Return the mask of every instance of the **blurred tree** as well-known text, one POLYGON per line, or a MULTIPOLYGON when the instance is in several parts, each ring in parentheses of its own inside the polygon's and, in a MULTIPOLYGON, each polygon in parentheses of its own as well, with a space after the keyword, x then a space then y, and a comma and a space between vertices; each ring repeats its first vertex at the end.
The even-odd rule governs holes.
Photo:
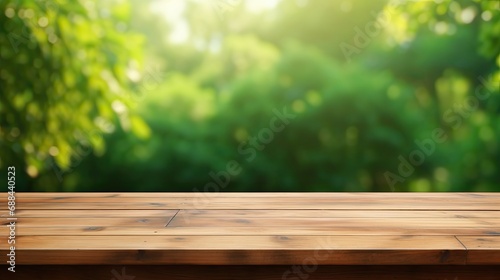
POLYGON ((382 53, 380 59, 382 61, 381 68, 390 68, 398 77, 424 89, 429 95, 433 102, 436 120, 442 124, 442 116, 443 112, 440 108, 439 94, 436 89, 436 82, 450 69, 462 75, 476 86, 480 84, 478 77, 486 77, 495 71, 499 66, 495 60, 500 54, 500 43, 496 35, 500 30, 500 14, 496 5, 498 1, 481 1, 477 0, 453 1, 448 0, 437 3, 430 1, 403 1, 396 5, 388 5, 385 12, 392 14, 389 29, 389 38, 395 45, 392 51, 382 53))
MULTIPOLYGON (((158 191, 498 191, 500 159, 499 27, 498 1, 461 0, 427 1, 301 0, 279 1, 274 9, 253 10, 248 7, 255 1, 235 1, 221 10, 210 1, 169 1, 168 9, 148 5, 138 0, 131 0, 130 19, 112 14, 125 15, 126 5, 99 4, 100 9, 81 2, 84 12, 96 16, 97 21, 76 20, 86 28, 105 31, 99 42, 89 39, 95 33, 67 34, 63 46, 44 41, 57 55, 54 59, 66 69, 41 65, 39 71, 46 88, 62 96, 46 106, 48 116, 68 107, 60 128, 69 142, 82 122, 89 131, 96 126, 102 131, 113 132, 104 136, 108 152, 102 154, 98 144, 80 139, 81 147, 96 147, 98 153, 89 154, 86 149, 73 149, 78 154, 88 154, 85 160, 74 158, 69 167, 78 166, 78 171, 63 173, 62 190, 158 191), (141 65, 136 44, 121 39, 128 33, 142 33, 146 39, 143 49, 146 61, 141 65), (71 96, 79 96, 89 109, 84 116, 71 96), (82 81, 73 87, 66 86, 67 71, 82 81), (228 163, 237 162, 238 175, 227 176, 228 163), (66 49, 75 51, 72 60, 58 53, 66 49), (442 142, 431 141, 436 130, 443 132, 442 142), (91 59, 81 59, 79 50, 94 53, 91 59), (97 51, 112 52, 110 61, 97 51), (399 172, 402 163, 412 172, 399 172), (420 153, 422 162, 410 165, 420 153), (173 40, 171 34, 181 34, 181 40, 173 40), (84 71, 87 64, 94 69, 89 73, 84 71), (60 70, 64 83, 57 79, 60 70), (74 93, 61 95, 62 90, 74 93)), ((3 109, 19 105, 14 85, 10 83, 0 109, 3 137, 0 149, 15 157, 14 151, 27 145, 13 138, 22 136, 12 126, 15 111, 20 119, 33 113, 3 109)), ((44 173, 34 180, 39 190, 59 183, 53 174, 44 173)), ((22 79, 20 68, 10 65, 2 74, 22 79)), ((6 7, 3 22, 12 24, 18 16, 6 7)), ((62 153, 50 140, 45 149, 56 154, 62 153)), ((59 13, 61 21, 72 20, 72 14, 59 13)), ((29 145, 25 149, 43 160, 29 145)), ((36 53, 26 49, 26 55, 37 58, 36 53)))
POLYGON ((127 2, 116 0, 98 4, 91 1, 16 0, 18 1, 0 1, 0 31, 0 63, 3 67, 0 71, 0 148, 2 152, 0 163, 2 169, 8 164, 18 168, 19 177, 25 170, 30 177, 36 177, 48 168, 71 168, 72 162, 86 155, 92 150, 100 154, 104 148, 102 133, 110 132, 119 114, 124 116, 127 110, 127 97, 131 82, 137 82, 140 78, 135 74, 139 69, 141 56, 139 49, 141 38, 128 32, 127 23, 130 11, 127 2))
POLYGON ((396 5, 386 5, 386 12, 392 14, 388 38, 393 47, 391 51, 382 50, 380 56, 380 68, 390 68, 397 77, 407 81, 415 86, 423 108, 432 111, 437 126, 443 128, 449 136, 449 140, 441 149, 446 160, 434 159, 438 167, 429 177, 434 177, 441 190, 464 191, 473 189, 480 190, 493 190, 500 179, 498 172, 500 155, 498 117, 500 110, 500 27, 500 1, 462 0, 447 0, 438 2, 430 1, 404 1, 396 5), (448 179, 448 188, 441 188, 448 179))
MULTIPOLYGON (((352 191, 356 190, 377 191, 390 191, 383 173, 389 168, 386 158, 397 158, 401 152, 408 149, 408 144, 428 128, 422 122, 425 118, 414 104, 410 87, 397 82, 387 73, 373 74, 356 65, 342 66, 316 50, 293 43, 286 48, 281 58, 272 70, 246 76, 236 81, 221 110, 227 114, 218 116, 216 123, 228 126, 219 131, 230 131, 233 135, 226 135, 226 145, 233 148, 233 157, 242 161, 243 171, 241 177, 236 179, 239 189, 312 191, 352 191), (287 112, 295 116, 281 131, 274 131, 271 141, 265 134, 276 111, 287 112), (352 83, 358 77, 363 77, 362 82, 352 83), (406 111, 404 117, 399 113, 402 108, 406 111)), ((433 163, 425 163, 416 174, 423 173, 433 163)))

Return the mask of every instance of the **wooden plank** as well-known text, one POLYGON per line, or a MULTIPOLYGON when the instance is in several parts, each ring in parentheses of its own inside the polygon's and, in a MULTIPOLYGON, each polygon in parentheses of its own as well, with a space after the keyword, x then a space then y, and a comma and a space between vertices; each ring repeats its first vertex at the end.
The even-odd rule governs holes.
POLYGON ((122 197, 118 196, 108 197, 79 197, 65 196, 43 197, 30 197, 26 198, 20 197, 16 197, 16 202, 20 204, 27 203, 78 203, 99 202, 103 203, 112 202, 121 202, 125 201, 133 203, 149 202, 168 203, 187 203, 210 204, 224 202, 253 202, 251 203, 266 202, 287 201, 300 204, 321 203, 350 203, 354 202, 387 203, 408 203, 412 202, 429 203, 438 203, 450 205, 455 205, 461 203, 473 203, 482 202, 488 204, 500 203, 500 195, 492 195, 479 197, 461 196, 455 196, 456 200, 450 200, 453 196, 445 199, 443 196, 421 195, 409 196, 411 195, 386 196, 380 195, 362 195, 348 196, 336 194, 325 195, 321 197, 306 196, 298 197, 245 197, 243 194, 239 197, 198 196, 180 197, 170 197, 166 196, 150 197, 122 197))
MULTIPOLYGON (((63 217, 82 218, 99 217, 103 218, 120 217, 127 217, 131 218, 136 217, 171 217, 175 215, 178 211, 178 209, 168 210, 127 210, 123 209, 117 210, 108 210, 104 211, 96 209, 92 210, 91 209, 83 210, 73 210, 61 209, 59 210, 16 210, 15 217, 22 218, 26 217, 35 218, 53 217, 54 218, 58 217, 63 218, 63 217)), ((0 211, 0 217, 11 217, 8 215, 8 211, 0 211)))
MULTIPOLYGON (((137 203, 145 203, 154 202, 168 204, 177 203, 175 204, 186 203, 191 203, 194 201, 193 197, 66 197, 60 196, 58 197, 43 197, 21 198, 16 198, 16 203, 19 204, 42 203, 91 203, 95 202, 102 203, 120 203, 124 202, 137 203)), ((228 198, 238 200, 242 198, 240 198, 228 198)), ((280 199, 278 198, 268 198, 271 199, 280 199)), ((210 198, 211 200, 216 198, 210 198)))
MULTIPOLYGON (((480 193, 298 193, 224 193, 202 194, 176 193, 54 193, 50 194, 30 193, 19 193, 16 200, 16 256, 19 264, 133 264, 260 265, 297 264, 306 259, 312 259, 318 256, 328 256, 318 261, 319 265, 345 264, 358 265, 367 263, 380 265, 463 264, 492 264, 499 265, 500 211, 500 194, 480 193)), ((0 235, 6 237, 9 233, 8 227, 1 226, 0 235)), ((7 244, 1 243, 0 254, 7 254, 7 244)), ((0 201, 7 202, 5 193, 0 196, 0 201)), ((4 207, 0 212, 6 218, 7 212, 4 207)))
MULTIPOLYGON (((86 226, 90 227, 99 226, 111 226, 134 227, 165 227, 169 222, 173 216, 160 218, 151 218, 147 217, 133 218, 120 217, 110 218, 56 218, 52 217, 48 218, 18 218, 16 223, 20 227, 53 227, 76 226, 86 226)), ((5 221, 1 224, 5 225, 9 224, 9 221, 5 221)))
MULTIPOLYGON (((189 210, 181 210, 187 214, 194 216, 207 217, 216 217, 235 218, 248 216, 257 218, 258 217, 266 218, 275 217, 320 217, 343 218, 426 218, 430 219, 439 218, 485 218, 500 219, 500 211, 452 211, 398 210, 317 210, 299 210, 295 209, 287 210, 241 210, 237 209, 227 210, 189 210)), ((78 210, 57 209, 55 210, 16 210, 16 217, 104 217, 162 217, 174 215, 178 209, 166 210, 131 210, 121 209, 115 210, 109 209, 105 211, 96 209, 78 210)), ((0 211, 0 217, 10 217, 7 211, 0 211)))
POLYGON ((458 202, 445 204, 441 202, 423 201, 414 201, 410 202, 398 201, 388 201, 385 203, 382 201, 361 201, 357 202, 353 201, 343 201, 315 202, 312 200, 309 202, 299 202, 295 201, 274 199, 275 200, 260 200, 256 201, 242 200, 231 201, 219 199, 208 203, 197 203, 196 201, 184 202, 180 201, 167 203, 163 202, 154 202, 157 200, 151 200, 151 202, 133 202, 125 201, 113 203, 94 202, 64 203, 22 203, 16 204, 16 209, 24 210, 28 210, 72 209, 76 210, 91 209, 140 209, 147 210, 190 209, 218 209, 222 210, 227 209, 253 210, 274 209, 332 209, 345 210, 349 209, 358 210, 456 210, 458 211, 471 210, 484 210, 488 211, 495 210, 500 210, 500 202, 492 202, 490 203, 478 201, 474 202, 458 202))
MULTIPOLYGON (((99 205, 105 209, 121 209, 123 203, 128 203, 132 209, 262 209, 273 209, 344 209, 363 210, 367 209, 390 210, 407 210, 418 209, 427 211, 432 210, 500 210, 500 194, 470 194, 460 193, 456 194, 414 193, 381 194, 373 193, 326 193, 297 196, 288 194, 271 193, 254 197, 246 197, 247 193, 232 194, 228 197, 218 196, 223 194, 214 193, 192 194, 182 194, 175 196, 168 193, 143 193, 105 194, 90 194, 80 193, 59 195, 55 194, 41 194, 17 193, 17 209, 95 209, 99 205)), ((6 193, 2 197, 6 202, 6 193)))
MULTIPOLYGON (((500 193, 484 192, 479 192, 473 193, 467 192, 439 193, 435 192, 431 193, 421 192, 379 192, 375 193, 359 192, 16 192, 16 198, 34 198, 71 197, 83 197, 134 198, 149 197, 158 198, 181 197, 186 198, 197 197, 244 198, 255 198, 270 197, 279 198, 302 197, 322 198, 325 197, 366 198, 391 197, 396 197, 439 198, 445 200, 467 198, 477 198, 481 199, 493 197, 500 198, 500 193)), ((6 199, 8 195, 4 192, 0 194, 0 199, 6 199)))
POLYGON ((294 265, 299 264, 308 259, 321 258, 316 260, 318 265, 361 265, 365 264, 380 265, 445 265, 449 264, 460 265, 465 264, 466 251, 444 250, 389 250, 385 249, 373 250, 335 250, 329 251, 286 249, 273 249, 256 251, 240 250, 233 249, 227 250, 208 249, 200 250, 159 249, 155 250, 131 249, 84 249, 79 251, 61 250, 24 250, 16 251, 16 262, 17 266, 34 265, 55 265, 59 264, 72 265, 104 265, 109 264, 132 265, 263 265, 294 265))
MULTIPOLYGON (((428 249, 444 249, 465 250, 463 246, 454 236, 376 236, 368 238, 361 236, 336 236, 332 235, 318 236, 276 236, 195 236, 191 237, 175 236, 153 236, 147 237, 121 236, 88 236, 84 237, 66 236, 62 237, 42 236, 28 236, 19 238, 19 244, 17 248, 21 250, 32 249, 62 250, 87 249, 179 249, 187 250, 212 249, 247 249, 251 251, 270 249, 345 249, 349 250, 370 249, 390 250, 395 249, 413 249, 417 250, 428 249)), ((6 249, 8 245, 1 243, 0 249, 6 249)))
POLYGON ((493 264, 500 265, 500 236, 463 236, 457 236, 457 238, 467 249, 467 264, 493 264))
POLYGON ((241 210, 237 209, 225 210, 193 210, 187 209, 180 212, 186 215, 197 217, 224 218, 243 218, 247 217, 262 218, 268 218, 279 217, 283 218, 292 217, 319 217, 342 218, 425 218, 429 219, 440 218, 489 218, 500 219, 500 211, 454 211, 398 210, 313 210, 299 210, 295 209, 287 210, 241 210))
MULTIPOLYGON (((380 196, 371 198, 363 197, 352 197, 348 198, 344 197, 292 197, 288 198, 270 197, 254 198, 234 197, 227 198, 217 197, 133 197, 127 198, 113 197, 109 198, 105 197, 64 197, 42 198, 16 198, 16 204, 45 203, 91 203, 95 202, 104 203, 118 203, 122 202, 141 203, 155 202, 169 204, 178 203, 195 204, 215 204, 223 202, 230 203, 248 202, 252 203, 291 202, 298 204, 324 203, 340 203, 344 204, 366 202, 374 204, 381 204, 386 203, 395 204, 417 202, 431 204, 439 203, 443 204, 443 200, 438 197, 425 197, 426 201, 420 201, 415 197, 392 197, 384 198, 380 196)), ((496 198, 481 199, 473 198, 461 198, 461 202, 470 204, 482 201, 482 202, 492 204, 500 201, 496 198)), ((459 201, 445 203, 448 205, 456 205, 459 201)))
POLYGON ((152 202, 150 203, 130 203, 126 201, 114 203, 96 203, 98 202, 90 203, 22 203, 16 204, 16 209, 21 210, 87 210, 122 210, 172 210, 181 209, 179 206, 183 204, 169 204, 152 202))
MULTIPOLYGON (((194 237, 186 236, 27 236, 16 238, 16 253, 18 265, 35 264, 159 264, 251 265, 292 264, 300 263, 306 258, 316 258, 318 264, 392 264, 465 264, 465 248, 452 236, 376 236, 368 238, 360 236, 198 236, 194 237)), ((7 254, 7 245, 3 243, 0 246, 0 254, 7 254)))
POLYGON ((297 228, 275 227, 259 227, 261 228, 252 227, 168 227, 166 231, 158 231, 162 233, 185 235, 246 235, 250 233, 254 235, 271 235, 278 234, 299 235, 327 235, 331 234, 340 235, 391 235, 419 235, 423 236, 432 235, 490 235, 495 236, 500 234, 498 230, 496 231, 488 229, 487 230, 475 228, 423 228, 419 227, 405 228, 386 226, 388 227, 379 227, 374 229, 367 227, 350 228, 336 227, 311 227, 297 228))
POLYGON ((406 266, 402 265, 394 266, 381 265, 345 266, 316 266, 312 263, 301 263, 296 266, 235 266, 197 266, 193 270, 193 266, 137 265, 122 266, 118 265, 104 265, 90 266, 80 265, 26 266, 18 267, 14 278, 12 273, 7 271, 6 265, 0 266, 0 279, 20 279, 82 280, 97 279, 134 280, 146 279, 151 280, 161 280, 165 279, 172 280, 253 280, 257 279, 262 280, 330 280, 334 279, 351 280, 364 280, 368 279, 385 280, 403 279, 424 280, 498 280, 498 266, 460 266, 454 265, 406 266))
POLYGON ((224 218, 214 217, 216 218, 185 215, 182 213, 178 213, 168 226, 175 227, 189 226, 194 227, 246 227, 250 226, 255 227, 286 227, 290 228, 305 227, 326 227, 330 228, 345 227, 359 228, 359 227, 375 229, 381 227, 416 228, 414 227, 427 228, 463 228, 469 227, 495 230, 500 228, 500 219, 480 218, 470 218, 466 219, 460 218, 435 218, 433 219, 421 218, 325 218, 305 217, 301 218, 282 218, 278 217, 270 218, 255 218, 251 217, 237 218, 224 218))
MULTIPOLYGON (((453 236, 456 235, 470 235, 474 236, 481 235, 487 235, 494 236, 500 234, 498 231, 487 230, 480 228, 465 227, 447 228, 428 228, 414 227, 410 228, 392 227, 378 227, 374 229, 366 227, 353 228, 339 227, 302 227, 298 228, 276 227, 166 227, 168 228, 160 227, 156 228, 144 227, 126 227, 104 226, 56 226, 34 227, 21 226, 16 229, 16 236, 25 236, 29 235, 46 236, 65 236, 69 235, 76 236, 102 235, 125 236, 165 236, 172 235, 193 236, 216 235, 229 235, 238 236, 253 235, 257 236, 268 235, 355 235, 364 236, 387 235, 418 235, 422 236, 445 235, 453 236)), ((0 227, 0 236, 8 236, 9 232, 8 227, 0 227)))

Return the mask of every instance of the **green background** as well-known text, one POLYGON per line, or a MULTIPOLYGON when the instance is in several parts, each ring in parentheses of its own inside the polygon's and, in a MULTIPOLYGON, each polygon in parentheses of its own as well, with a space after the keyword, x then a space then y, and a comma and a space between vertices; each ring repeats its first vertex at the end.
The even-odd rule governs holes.
POLYGON ((403 191, 500 191, 500 1, 450 0, 435 1, 293 0, 268 1, 218 0, 197 1, 167 0, 161 1, 9 0, 0 2, 0 180, 7 182, 7 166, 16 167, 17 191, 403 191))

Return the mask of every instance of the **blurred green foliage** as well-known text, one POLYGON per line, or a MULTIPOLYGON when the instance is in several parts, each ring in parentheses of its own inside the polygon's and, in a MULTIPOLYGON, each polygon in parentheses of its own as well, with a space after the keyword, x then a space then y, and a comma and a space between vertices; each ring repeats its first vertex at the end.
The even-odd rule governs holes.
POLYGON ((1 2, 0 73, 0 167, 14 166, 18 168, 18 190, 61 191, 500 191, 500 1, 458 0, 427 1, 299 0, 267 1, 275 3, 274 7, 251 9, 266 1, 188 1, 168 0, 149 1, 131 0, 95 1, 12 0, 1 2))
POLYGON ((132 33, 124 34, 124 21, 128 20, 130 10, 126 3, 108 3, 98 8, 90 1, 75 1, 23 0, 21 1, 2 1, 0 4, 1 56, 0 83, 1 92, 0 117, 0 148, 2 152, 1 166, 12 165, 25 172, 32 178, 36 178, 48 168, 52 163, 64 169, 70 168, 72 159, 79 154, 86 154, 90 146, 97 156, 104 153, 103 124, 115 122, 116 115, 109 104, 125 104, 130 101, 124 97, 130 90, 131 83, 126 73, 134 62, 139 67, 141 55, 140 49, 141 37, 132 33))

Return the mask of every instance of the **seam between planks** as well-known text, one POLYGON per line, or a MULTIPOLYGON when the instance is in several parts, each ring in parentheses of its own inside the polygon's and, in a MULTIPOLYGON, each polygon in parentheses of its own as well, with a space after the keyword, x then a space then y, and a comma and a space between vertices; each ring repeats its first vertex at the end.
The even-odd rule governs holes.
POLYGON ((173 215, 165 226, 166 227, 170 226, 169 225, 174 219, 180 211, 180 209, 178 209, 176 213, 173 215))
POLYGON ((469 264, 468 263, 468 255, 469 251, 468 249, 461 241, 456 235, 454 235, 455 239, 464 247, 465 251, 465 265, 469 264))

